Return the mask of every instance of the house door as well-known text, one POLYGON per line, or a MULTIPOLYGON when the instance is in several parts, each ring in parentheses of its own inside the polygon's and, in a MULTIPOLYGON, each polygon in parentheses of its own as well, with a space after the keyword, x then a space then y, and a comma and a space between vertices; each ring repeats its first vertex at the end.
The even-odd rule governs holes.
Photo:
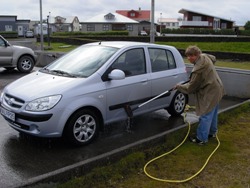
POLYGON ((218 19, 214 19, 213 25, 213 29, 219 29, 220 27, 220 20, 218 19))
POLYGON ((24 36, 24 33, 23 26, 18 26, 18 36, 24 36))

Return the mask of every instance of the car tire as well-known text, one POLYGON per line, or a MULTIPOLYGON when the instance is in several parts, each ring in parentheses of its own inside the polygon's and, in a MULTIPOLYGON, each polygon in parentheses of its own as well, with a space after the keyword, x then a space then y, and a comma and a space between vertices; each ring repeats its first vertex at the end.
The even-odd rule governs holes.
POLYGON ((90 143, 98 136, 99 132, 100 122, 97 116, 92 110, 86 109, 82 109, 73 114, 67 123, 64 131, 64 135, 67 141, 71 144, 78 146, 86 145, 90 143))
POLYGON ((23 56, 18 60, 17 64, 17 68, 20 72, 24 73, 28 73, 31 72, 35 64, 35 63, 32 57, 31 57, 27 55, 24 56, 23 56))
POLYGON ((172 116, 178 116, 182 114, 184 112, 185 108, 185 107, 187 103, 188 98, 187 95, 184 94, 178 91, 175 92, 177 93, 175 93, 170 105, 167 109, 168 113, 172 116))

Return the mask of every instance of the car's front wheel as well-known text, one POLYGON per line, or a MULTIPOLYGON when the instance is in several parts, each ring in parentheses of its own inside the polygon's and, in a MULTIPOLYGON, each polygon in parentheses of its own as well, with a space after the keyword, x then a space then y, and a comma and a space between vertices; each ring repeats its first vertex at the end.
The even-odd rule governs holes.
POLYGON ((26 55, 24 56, 23 56, 19 59, 17 64, 17 68, 20 72, 25 73, 31 72, 35 64, 35 63, 32 57, 31 57, 27 55, 26 55))
POLYGON ((64 131, 64 135, 68 142, 69 141, 71 144, 76 145, 86 145, 93 141, 98 135, 99 133, 100 122, 98 117, 97 116, 94 112, 94 111, 87 109, 83 109, 81 110, 76 112, 68 121, 64 131))
POLYGON ((188 98, 187 95, 184 94, 178 91, 177 90, 172 100, 170 105, 167 109, 168 113, 173 116, 178 116, 182 114, 184 112, 185 108, 186 105, 188 101, 187 102, 188 98))

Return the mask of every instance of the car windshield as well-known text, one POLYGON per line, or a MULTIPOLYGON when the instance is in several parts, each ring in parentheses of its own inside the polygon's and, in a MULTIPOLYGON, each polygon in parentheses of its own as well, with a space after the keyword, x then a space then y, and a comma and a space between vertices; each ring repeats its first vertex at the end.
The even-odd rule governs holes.
POLYGON ((118 48, 109 47, 105 46, 97 45, 99 46, 91 45, 84 45, 72 51, 55 61, 53 63, 42 69, 40 69, 40 71, 52 74, 55 74, 63 76, 74 77, 87 77, 91 75, 101 67, 118 49, 118 48))

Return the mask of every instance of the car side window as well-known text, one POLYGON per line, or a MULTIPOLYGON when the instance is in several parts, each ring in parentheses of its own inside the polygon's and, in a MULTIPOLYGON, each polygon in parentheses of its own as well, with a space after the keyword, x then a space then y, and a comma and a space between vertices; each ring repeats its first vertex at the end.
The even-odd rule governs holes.
POLYGON ((163 49, 151 48, 150 47, 149 52, 151 63, 152 72, 157 72, 172 69, 176 68, 176 63, 173 55, 171 51, 163 49))
POLYGON ((3 39, 0 38, 0 46, 5 46, 5 44, 3 40, 3 39))
POLYGON ((144 49, 142 48, 138 48, 136 49, 132 49, 125 52, 116 60, 112 66, 112 69, 119 69, 123 71, 124 71, 125 75, 128 76, 132 76, 136 75, 143 74, 146 72, 145 58, 144 49))

